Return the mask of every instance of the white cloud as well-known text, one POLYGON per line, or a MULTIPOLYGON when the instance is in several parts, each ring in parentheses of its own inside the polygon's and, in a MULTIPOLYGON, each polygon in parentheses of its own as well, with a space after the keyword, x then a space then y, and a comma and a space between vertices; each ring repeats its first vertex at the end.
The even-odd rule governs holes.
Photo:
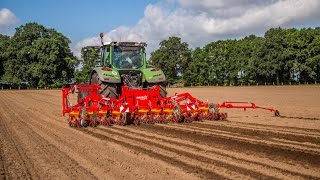
POLYGON ((227 18, 236 16, 240 15, 246 11, 247 9, 251 9, 260 6, 265 6, 275 1, 273 0, 200 0, 196 1, 190 0, 178 0, 179 3, 183 8, 199 12, 205 12, 213 16, 220 18, 227 18))
POLYGON ((16 16, 8 9, 6 8, 2 8, 4 9, 0 9, 0 34, 8 34, 10 30, 13 26, 14 25, 19 22, 18 21, 18 20, 16 16))
POLYGON ((81 50, 83 47, 90 46, 96 46, 100 45, 101 41, 100 43, 100 37, 90 37, 88 38, 87 38, 75 44, 73 44, 72 43, 71 48, 75 56, 79 58, 81 57, 81 50))
POLYGON ((204 19, 203 24, 205 25, 204 28, 208 33, 212 34, 231 33, 235 33, 241 35, 245 32, 255 33, 262 32, 272 27, 283 26, 291 26, 296 25, 307 22, 311 22, 318 19, 320 16, 320 11, 317 10, 320 6, 320 1, 306 0, 289 0, 285 1, 277 1, 274 3, 266 5, 253 7, 246 10, 240 15, 238 16, 231 17, 227 19, 210 18, 204 19))
MULTIPOLYGON (((232 0, 168 0, 155 4, 150 4, 145 8, 144 17, 141 19, 132 27, 122 26, 106 33, 106 37, 115 41, 123 40, 144 41, 148 43, 147 52, 153 51, 157 48, 160 41, 166 39, 170 36, 179 36, 192 47, 198 46, 202 46, 209 42, 215 41, 219 39, 233 38, 237 38, 252 34, 262 34, 270 28, 279 26, 283 27, 302 26, 307 26, 311 24, 315 26, 319 26, 320 20, 320 1, 318 0, 232 0), (174 10, 169 6, 177 6, 174 10)), ((78 44, 84 44, 91 41, 85 40, 78 44)))

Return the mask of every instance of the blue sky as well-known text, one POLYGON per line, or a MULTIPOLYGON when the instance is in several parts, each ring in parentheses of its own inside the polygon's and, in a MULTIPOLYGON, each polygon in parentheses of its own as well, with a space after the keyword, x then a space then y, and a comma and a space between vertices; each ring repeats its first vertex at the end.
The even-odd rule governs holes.
POLYGON ((121 25, 133 26, 139 19, 143 17, 145 7, 150 3, 157 2, 150 0, 120 0, 122 1, 114 0, 109 1, 105 0, 94 0, 90 1, 86 0, 40 0, 0 0, 0 8, 6 8, 13 12, 19 20, 18 24, 16 26, 22 25, 28 22, 35 22, 57 30, 67 36, 72 38, 73 41, 79 41, 84 38, 97 35, 101 31, 106 31, 114 29, 121 25))
POLYGON ((70 46, 77 57, 81 48, 88 45, 99 45, 99 32, 105 32, 106 35, 103 41, 117 41, 121 40, 138 41, 144 41, 148 43, 147 52, 151 52, 158 48, 159 42, 171 36, 178 36, 192 47, 202 46, 210 42, 222 39, 230 39, 241 38, 251 34, 262 35, 269 29, 273 27, 281 27, 285 28, 320 27, 320 0, 110 0, 25 0, 0 0, 0 34, 12 35, 14 32, 14 28, 29 22, 36 22, 50 28, 53 28, 70 38, 72 42, 70 46))

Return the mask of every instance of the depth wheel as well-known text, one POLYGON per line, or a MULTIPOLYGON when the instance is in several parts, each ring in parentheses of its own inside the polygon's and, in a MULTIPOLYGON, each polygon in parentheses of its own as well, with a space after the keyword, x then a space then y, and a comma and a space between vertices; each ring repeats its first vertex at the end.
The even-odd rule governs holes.
POLYGON ((181 115, 182 111, 179 105, 177 103, 175 106, 174 104, 173 111, 173 120, 174 122, 178 122, 179 123, 184 121, 184 117, 182 116, 181 115))
POLYGON ((81 126, 84 127, 88 127, 90 124, 88 120, 83 120, 82 118, 81 122, 81 126))
POLYGON ((208 112, 211 113, 217 112, 217 105, 212 103, 210 103, 209 106, 208 112))
POLYGON ((122 112, 121 115, 121 120, 120 125, 124 125, 122 126, 128 125, 131 120, 131 114, 128 112, 122 112))
POLYGON ((117 98, 118 94, 117 93, 117 86, 114 84, 112 84, 101 81, 97 73, 94 73, 91 78, 90 83, 91 84, 96 84, 100 86, 101 88, 100 92, 99 92, 100 94, 105 96, 106 97, 113 98, 117 98))

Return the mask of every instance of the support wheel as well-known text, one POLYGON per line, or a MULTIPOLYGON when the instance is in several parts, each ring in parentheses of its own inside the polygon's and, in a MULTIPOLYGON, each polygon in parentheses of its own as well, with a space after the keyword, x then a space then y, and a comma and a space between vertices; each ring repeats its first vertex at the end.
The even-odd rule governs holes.
POLYGON ((81 126, 84 127, 88 127, 90 124, 91 123, 87 120, 83 120, 82 118, 81 122, 81 126))
POLYGON ((209 110, 208 111, 209 113, 213 113, 217 112, 217 105, 216 104, 210 103, 209 106, 209 110))
POLYGON ((127 112, 122 112, 121 115, 120 122, 121 120, 120 125, 124 126, 128 124, 131 120, 131 114, 127 112))
POLYGON ((140 125, 140 117, 139 116, 135 114, 132 119, 132 124, 137 125, 135 126, 140 125))
POLYGON ((184 121, 184 117, 181 115, 182 111, 179 105, 177 104, 175 104, 173 108, 173 121, 176 122, 182 122, 184 121))

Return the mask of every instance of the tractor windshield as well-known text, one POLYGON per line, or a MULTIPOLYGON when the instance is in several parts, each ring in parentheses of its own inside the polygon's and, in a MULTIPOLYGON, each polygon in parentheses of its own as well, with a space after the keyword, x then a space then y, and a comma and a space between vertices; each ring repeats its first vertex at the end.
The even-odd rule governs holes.
POLYGON ((135 69, 141 67, 143 64, 142 58, 141 47, 131 47, 115 46, 113 52, 113 66, 120 69, 135 69))

